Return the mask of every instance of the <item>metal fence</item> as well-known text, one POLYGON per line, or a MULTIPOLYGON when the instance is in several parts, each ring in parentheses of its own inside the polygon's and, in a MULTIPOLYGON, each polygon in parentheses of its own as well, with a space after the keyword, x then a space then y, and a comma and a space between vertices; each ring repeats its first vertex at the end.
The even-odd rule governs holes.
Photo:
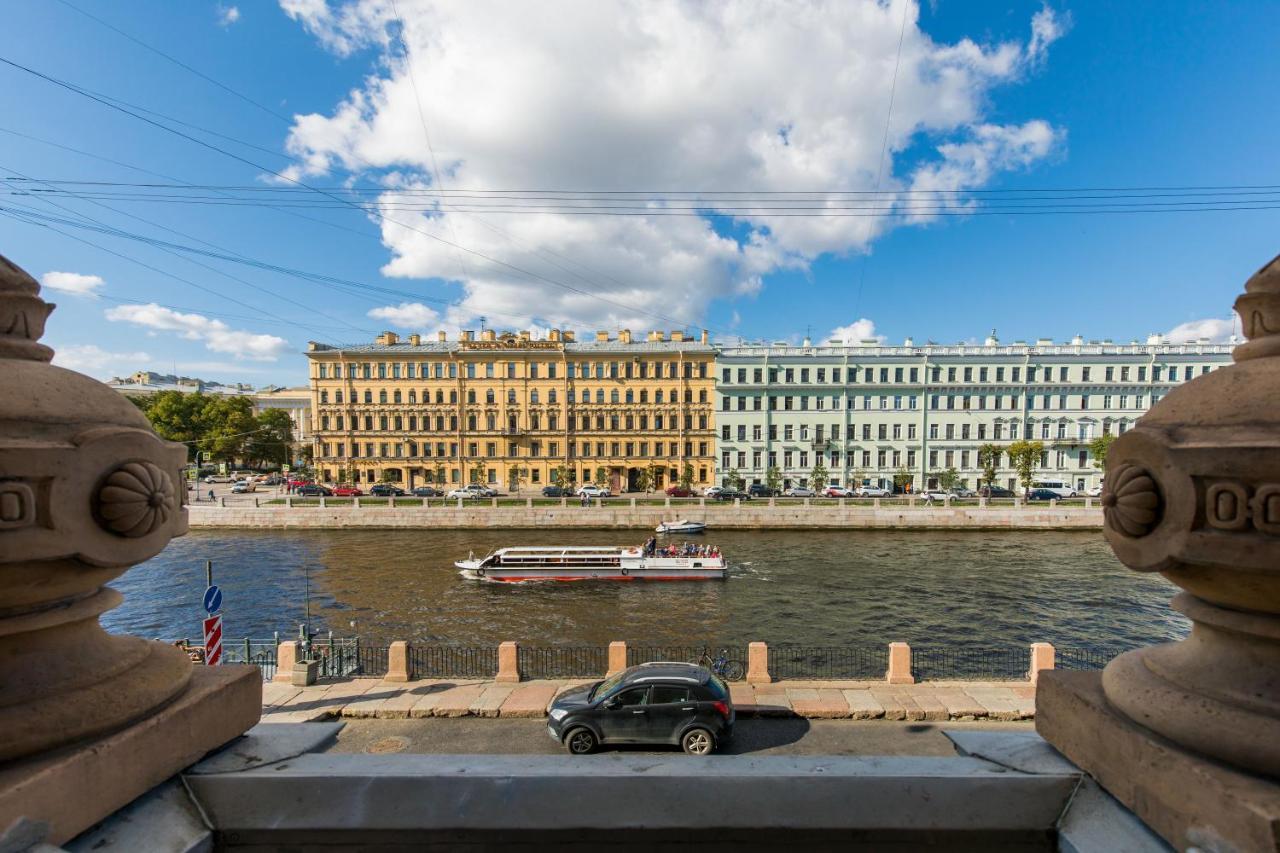
POLYGON ((1075 670, 1095 670, 1102 669, 1116 656, 1124 651, 1123 649, 1096 647, 1066 647, 1055 649, 1055 666, 1060 669, 1075 670))
POLYGON ((277 641, 273 639, 257 639, 245 638, 240 640, 224 640, 222 658, 224 664, 249 664, 258 666, 264 681, 269 681, 275 676, 277 661, 277 641))
POLYGON ((888 667, 888 646, 868 647, 820 647, 769 645, 769 672, 772 677, 780 679, 883 679, 888 667))
POLYGON ((518 651, 519 672, 523 678, 546 678, 604 676, 608 669, 608 647, 531 647, 519 646, 518 651))
POLYGON ((358 669, 354 674, 359 676, 370 677, 382 677, 387 674, 389 667, 389 650, 388 646, 358 645, 357 650, 358 669))
POLYGON ((411 644, 409 650, 409 666, 412 676, 416 678, 446 677, 491 678, 496 675, 498 667, 497 647, 423 646, 411 644))
POLYGON ((944 647, 921 647, 911 646, 911 671, 917 680, 1019 680, 1027 678, 1030 668, 1030 652, 1028 646, 996 648, 944 647))
POLYGON ((318 677, 325 678, 346 677, 358 674, 360 667, 359 645, 357 638, 342 638, 324 637, 313 639, 310 644, 310 657, 318 661, 319 665, 318 677))
POLYGON ((656 661, 666 661, 698 663, 706 652, 713 660, 723 655, 729 661, 739 663, 745 669, 747 662, 747 648, 743 646, 728 647, 716 644, 693 646, 633 646, 628 643, 627 652, 627 666, 656 661))

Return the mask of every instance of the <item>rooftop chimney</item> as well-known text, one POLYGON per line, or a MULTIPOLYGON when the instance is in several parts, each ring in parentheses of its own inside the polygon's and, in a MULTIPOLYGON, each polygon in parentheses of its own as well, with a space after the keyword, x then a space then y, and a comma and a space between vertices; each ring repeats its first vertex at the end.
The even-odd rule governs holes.
POLYGON ((1084 344, 1084 340, 1082 336, 1078 334, 1073 337, 1071 343, 1075 346, 1081 346, 1084 344))
POLYGON ((1147 341, 1147 345, 1159 345, 1164 343, 1163 335, 1156 333, 1154 333, 1148 336, 1147 341))
POLYGON ((437 332, 437 338, 439 342, 447 342, 447 333, 442 330, 437 332))
POLYGON ((560 341, 561 337, 561 333, 559 329, 552 329, 549 331, 549 335, 548 339, 553 342, 560 341))
POLYGON ((571 330, 566 330, 562 332, 564 342, 574 342, 576 337, 576 333, 571 330))
POLYGON ((519 331, 518 339, 522 342, 529 342, 531 339, 531 332, 527 330, 519 331))
POLYGON ((496 341, 496 331, 492 329, 486 329, 481 331, 481 340, 486 341, 496 341))
POLYGON ((597 331, 596 336, 596 342, 607 342, 609 339, 609 335, 607 331, 597 331))
POLYGON ((376 344, 383 346, 388 346, 398 343, 398 336, 395 332, 385 331, 376 338, 376 344))
POLYGON ((654 342, 662 342, 664 339, 664 333, 661 331, 655 330, 650 332, 648 336, 648 340, 654 342))
POLYGON ((620 329, 618 335, 619 342, 626 344, 630 344, 632 341, 631 331, 628 329, 620 329))
POLYGON ((459 340, 464 341, 472 341, 474 336, 473 330, 461 330, 459 340))
POLYGON ((701 332, 700 342, 705 345, 709 343, 709 334, 708 330, 704 329, 701 332))
POLYGON ((421 336, 418 334, 411 334, 409 338, 410 344, 415 347, 421 345, 421 336))
POLYGON ((671 341, 676 342, 683 342, 685 339, 684 331, 677 330, 671 332, 671 341))
POLYGON ((903 346, 907 348, 910 348, 914 346, 914 342, 912 337, 905 338, 903 346))
POLYGON ((999 346, 999 341, 994 328, 984 342, 984 346, 990 347, 999 346))

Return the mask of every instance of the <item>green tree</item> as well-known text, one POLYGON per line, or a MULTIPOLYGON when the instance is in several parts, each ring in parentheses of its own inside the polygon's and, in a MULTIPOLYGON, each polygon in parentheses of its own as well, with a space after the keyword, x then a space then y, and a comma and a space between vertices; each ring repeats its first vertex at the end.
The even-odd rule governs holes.
POLYGON ((950 467, 945 470, 938 473, 937 477, 940 487, 944 490, 949 492, 953 490, 959 482, 960 476, 957 470, 953 467, 950 467))
POLYGON ((290 458, 290 450, 293 444, 292 421, 287 411, 280 409, 268 409, 255 417, 255 432, 248 436, 245 444, 244 455, 247 460, 258 463, 287 464, 290 458))
POLYGON ((383 469, 379 477, 379 482, 387 484, 392 483, 396 481, 395 477, 390 469, 383 469))
POLYGON ((983 478, 987 486, 991 487, 995 485, 996 473, 1002 451, 1001 446, 991 443, 987 443, 980 446, 977 452, 978 463, 983 473, 983 478))
POLYGON ((600 465, 595 471, 594 484, 601 489, 606 488, 608 481, 608 472, 606 468, 600 465))
POLYGON ((782 478, 780 470, 777 466, 771 466, 766 470, 765 477, 765 484, 771 493, 777 493, 781 490, 782 478))
POLYGON ((815 464, 811 472, 811 488, 818 492, 824 491, 828 484, 829 472, 823 463, 821 454, 817 454, 815 464))
POLYGON ((686 490, 691 490, 694 477, 694 470, 691 463, 685 463, 680 475, 678 483, 680 488, 686 490))
POLYGON ((653 488, 652 469, 649 467, 639 469, 636 476, 635 481, 636 488, 642 492, 648 492, 653 488))
POLYGON ((130 397, 131 401, 145 413, 157 435, 166 440, 187 443, 189 459, 193 459, 196 450, 205 451, 211 449, 200 441, 206 437, 206 426, 202 419, 205 406, 210 399, 199 393, 188 394, 176 391, 163 391, 147 397, 130 397))
POLYGON ((729 471, 725 476, 725 484, 729 489, 734 490, 741 491, 745 484, 744 479, 736 468, 729 471))
POLYGON ((243 457, 251 435, 257 431, 257 423, 252 411, 252 401, 247 397, 205 397, 198 421, 201 432, 200 445, 214 460, 232 462, 243 457))
POLYGON ((433 479, 436 484, 440 486, 444 486, 446 482, 446 470, 443 464, 437 462, 433 468, 429 469, 428 473, 428 477, 433 479))
POLYGON ((472 466, 469 471, 469 483, 476 484, 484 484, 486 477, 486 466, 484 458, 479 458, 472 461, 472 466))
POLYGON ((527 469, 518 465, 514 465, 509 467, 509 483, 513 492, 518 493, 522 483, 527 476, 527 469))
POLYGON ((896 490, 905 491, 907 487, 913 483, 914 479, 913 475, 903 466, 893 476, 893 483, 896 490))
POLYGON ((1105 433, 1092 440, 1089 445, 1089 452, 1093 459, 1093 465, 1105 473, 1109 448, 1117 436, 1109 433, 1105 433))
POLYGON ((1006 448, 1011 466, 1017 474, 1020 483, 1025 491, 1030 489, 1034 476, 1034 470, 1039 464, 1044 448, 1042 442, 1037 441, 1020 440, 1011 444, 1006 448))
POLYGON ((573 478, 572 472, 566 465, 562 464, 553 469, 551 473, 551 478, 552 484, 563 488, 568 487, 573 478))

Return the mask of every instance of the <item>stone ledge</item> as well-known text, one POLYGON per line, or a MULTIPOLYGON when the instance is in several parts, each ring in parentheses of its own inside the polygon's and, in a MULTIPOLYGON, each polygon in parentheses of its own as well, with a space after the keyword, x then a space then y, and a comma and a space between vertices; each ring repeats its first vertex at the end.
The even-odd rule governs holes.
POLYGON ((1042 672, 1036 730, 1070 760, 1096 779, 1107 791, 1177 849, 1199 848, 1209 850, 1280 851, 1280 782, 1247 774, 1191 753, 1126 718, 1109 706, 1102 689, 1100 672, 1042 672))
POLYGON ((227 667, 194 667, 189 687, 169 705, 129 727, 92 741, 27 760, 0 765, 0 832, 22 816, 49 824, 48 841, 57 845, 73 837, 207 754, 253 727, 262 712, 262 681, 258 667, 231 666, 227 667))

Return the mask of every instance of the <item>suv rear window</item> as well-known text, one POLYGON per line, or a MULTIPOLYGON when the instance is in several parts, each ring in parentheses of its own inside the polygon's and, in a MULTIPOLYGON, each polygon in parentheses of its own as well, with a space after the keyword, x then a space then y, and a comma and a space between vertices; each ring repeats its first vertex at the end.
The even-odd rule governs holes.
POLYGON ((654 685, 651 701, 651 704, 666 704, 686 702, 689 701, 689 688, 681 686, 659 685, 654 685))

